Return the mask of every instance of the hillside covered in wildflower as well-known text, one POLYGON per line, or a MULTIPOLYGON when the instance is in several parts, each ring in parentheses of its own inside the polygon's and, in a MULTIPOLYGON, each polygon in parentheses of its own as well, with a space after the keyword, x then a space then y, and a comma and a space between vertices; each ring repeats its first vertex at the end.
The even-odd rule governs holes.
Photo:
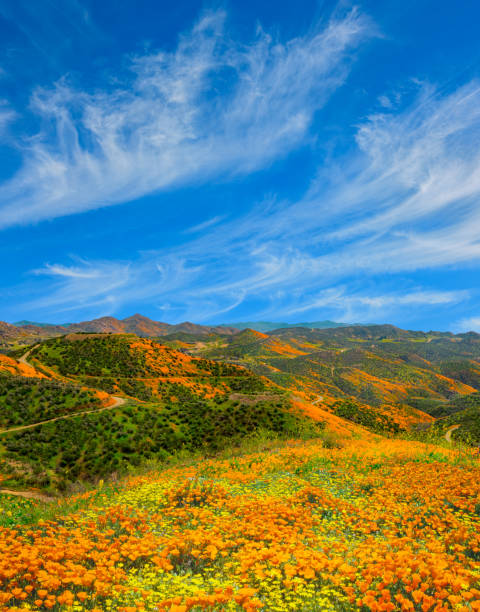
POLYGON ((0 612, 480 612, 480 2, 345 0, 176 0, 0 0, 0 555, 0 612))
POLYGON ((358 347, 366 339, 347 329, 306 331, 300 328, 268 335, 248 330, 225 337, 177 334, 160 341, 128 334, 70 333, 0 356, 0 610, 159 612, 238 611, 405 611, 432 612, 480 610, 480 459, 475 449, 480 401, 475 383, 477 342, 445 339, 430 349, 435 340, 373 337, 378 331, 369 330, 369 350, 358 347), (457 361, 443 359, 457 351, 457 361))
MULTIPOLYGON (((477 395, 480 390, 480 335, 473 332, 455 335, 449 332, 427 332, 403 330, 392 325, 372 325, 368 326, 347 326, 324 329, 301 327, 279 329, 264 333, 249 329, 233 334, 202 336, 191 333, 176 333, 164 336, 162 342, 193 355, 221 360, 244 366, 289 390, 296 396, 312 403, 321 411, 337 414, 347 418, 354 404, 355 410, 354 421, 373 431, 406 431, 416 427, 429 428, 436 418, 443 418, 473 406, 474 421, 478 406, 477 395)), ((480 436, 466 414, 461 432, 455 432, 457 437, 480 444, 480 436)))
POLYGON ((180 463, 114 483, 100 483, 95 489, 43 508, 40 502, 4 497, 0 499, 0 602, 2 609, 119 611, 254 610, 282 611, 369 610, 467 611, 480 609, 480 487, 478 461, 466 453, 405 440, 355 439, 341 442, 327 438, 310 442, 262 443, 256 450, 245 448, 229 454, 180 463))

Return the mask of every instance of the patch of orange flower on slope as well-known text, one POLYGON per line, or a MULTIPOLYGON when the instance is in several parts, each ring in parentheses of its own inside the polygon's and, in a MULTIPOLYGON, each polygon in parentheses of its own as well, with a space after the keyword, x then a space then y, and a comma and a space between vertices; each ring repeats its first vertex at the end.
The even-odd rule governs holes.
MULTIPOLYGON (((353 369, 343 374, 344 378, 356 385, 371 384, 382 397, 385 402, 396 402, 401 401, 406 398, 410 390, 415 389, 418 385, 392 381, 377 377, 359 369, 353 369)), ((476 391, 474 388, 457 381, 450 379, 439 374, 434 374, 435 378, 448 384, 450 391, 462 394, 469 394, 476 391)), ((433 389, 425 381, 423 388, 433 397, 443 397, 433 389)))
POLYGON ((404 429, 409 429, 416 425, 424 423, 433 423, 436 419, 423 411, 408 406, 388 405, 382 405, 377 409, 382 413, 391 418, 404 429))
POLYGON ((146 361, 146 365, 151 372, 160 376, 169 374, 174 369, 177 375, 185 373, 197 373, 197 369, 195 365, 195 358, 189 356, 185 354, 148 339, 134 338, 129 345, 131 350, 141 352, 146 361))
POLYGON ((305 443, 293 441, 271 451, 240 456, 234 459, 212 459, 127 480, 114 492, 97 491, 80 496, 89 507, 62 519, 0 529, 0 609, 66 610, 76 609, 132 611, 155 610, 182 612, 189 610, 273 610, 275 600, 291 602, 280 609, 293 610, 315 609, 315 602, 330 597, 333 611, 335 602, 341 601, 343 610, 436 612, 480 610, 480 468, 465 458, 455 465, 454 452, 418 443, 378 438, 350 440, 343 449, 325 449, 320 441, 305 443), (172 580, 178 592, 168 590, 172 580), (152 576, 151 583, 141 577, 152 576))
MULTIPOLYGON (((139 352, 145 358, 146 366, 153 376, 195 376, 208 377, 213 376, 211 372, 204 367, 210 360, 191 356, 151 340, 142 338, 135 338, 129 344, 130 349, 134 352, 139 352)), ((229 367, 233 370, 238 370, 243 372, 246 368, 229 364, 229 367)), ((211 366, 217 365, 217 362, 210 361, 211 366)))
POLYGON ((274 337, 268 337, 268 341, 262 345, 266 354, 270 354, 284 356, 294 356, 307 355, 307 352, 296 347, 289 343, 283 342, 274 337))
POLYGON ((44 374, 31 366, 18 361, 5 355, 0 354, 0 373, 7 373, 19 376, 30 377, 43 378, 47 378, 44 374))
POLYGON ((328 429, 342 436, 350 437, 355 434, 369 438, 374 436, 364 428, 354 423, 341 418, 323 408, 321 404, 316 404, 299 398, 292 401, 294 407, 315 421, 327 423, 328 429))

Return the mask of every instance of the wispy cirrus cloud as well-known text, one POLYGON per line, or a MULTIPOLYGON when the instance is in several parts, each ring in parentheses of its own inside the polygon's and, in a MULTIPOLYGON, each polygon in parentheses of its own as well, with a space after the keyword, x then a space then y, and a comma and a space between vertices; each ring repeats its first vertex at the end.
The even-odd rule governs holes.
POLYGON ((103 278, 104 275, 101 268, 89 266, 87 262, 82 262, 83 264, 81 267, 67 266, 55 264, 48 264, 44 267, 33 271, 34 274, 43 275, 56 276, 74 279, 94 279, 103 278))
MULTIPOLYGON (((471 291, 447 291, 398 281, 394 291, 384 275, 391 279, 420 270, 450 269, 458 265, 478 265, 480 257, 480 149, 477 144, 480 131, 480 85, 473 81, 449 93, 442 93, 423 85, 415 98, 399 110, 390 110, 370 116, 358 126, 355 149, 338 164, 320 168, 316 179, 300 200, 295 202, 272 199, 231 220, 222 220, 174 247, 144 254, 128 263, 128 280, 110 292, 98 285, 99 296, 115 295, 117 308, 137 299, 137 293, 176 320, 187 318, 212 320, 216 313, 234 312, 238 305, 251 303, 256 315, 296 316, 299 312, 314 316, 327 312, 344 320, 376 320, 413 307, 446 306, 469 300, 471 291), (372 279, 383 277, 381 282, 360 287, 358 278, 372 279)), ((58 286, 47 298, 50 306, 68 307, 78 280, 57 274, 58 286)), ((126 263, 118 262, 118 270, 123 270, 126 263)))
POLYGON ((403 289, 387 293, 375 292, 367 293, 363 290, 353 290, 347 285, 341 285, 320 292, 310 300, 301 305, 296 306, 286 312, 286 316, 296 316, 302 313, 313 313, 328 309, 340 314, 341 318, 349 322, 362 321, 370 321, 380 322, 393 313, 398 315, 402 309, 411 307, 428 308, 442 306, 452 306, 470 298, 470 292, 466 290, 455 290, 445 291, 417 289, 412 291, 403 289))
POLYGON ((132 277, 129 262, 90 262, 82 260, 76 260, 74 265, 68 265, 48 264, 43 267, 32 271, 35 276, 48 278, 49 282, 53 279, 50 292, 43 292, 42 296, 31 302, 35 310, 42 311, 47 310, 53 307, 57 312, 66 312, 78 310, 83 308, 106 309, 105 312, 113 312, 123 301, 122 296, 132 277))
POLYGON ((204 231, 209 228, 220 223, 225 217, 221 215, 216 216, 203 222, 191 227, 183 232, 187 234, 192 234, 204 231))
MULTIPOLYGON (((11 108, 6 100, 0 99, 0 138, 6 133, 7 129, 16 117, 16 112, 11 108)), ((0 78, 1 76, 1 70, 0 72, 0 78)))
POLYGON ((328 312, 345 321, 378 321, 404 308, 416 307, 450 306, 469 299, 471 292, 464 290, 426 290, 421 288, 389 290, 338 283, 322 289, 313 286, 310 292, 305 287, 316 275, 308 276, 308 269, 301 260, 287 256, 274 260, 268 258, 251 267, 250 275, 232 279, 225 269, 223 278, 213 275, 209 265, 199 265, 195 268, 177 257, 156 255, 133 262, 85 262, 82 271, 76 265, 69 267, 47 266, 42 272, 54 279, 53 291, 30 303, 28 307, 37 312, 54 309, 59 313, 92 308, 96 313, 112 314, 131 303, 140 301, 157 307, 159 316, 176 321, 187 319, 217 321, 216 317, 227 315, 251 297, 262 298, 256 312, 258 316, 283 316, 289 318, 314 316, 319 312, 328 312))
POLYGON ((369 20, 355 10, 342 18, 335 19, 304 36, 281 42, 259 28, 254 41, 244 45, 228 36, 223 11, 206 13, 191 31, 181 36, 176 49, 171 52, 162 51, 132 59, 129 76, 113 89, 91 93, 76 90, 67 80, 61 80, 53 88, 36 90, 30 106, 43 120, 43 131, 24 142, 24 165, 10 181, 0 186, 0 227, 30 223, 129 201, 158 191, 193 182, 207 181, 216 176, 249 173, 264 167, 305 141, 314 114, 343 82, 348 72, 350 52, 374 32, 369 20))
POLYGON ((391 306, 452 304, 469 297, 469 292, 464 290, 458 291, 431 291, 419 290, 407 293, 396 293, 375 295, 349 294, 346 287, 339 287, 334 290, 327 290, 321 293, 314 301, 295 308, 290 312, 295 314, 301 312, 310 311, 323 306, 335 304, 342 307, 346 304, 363 306, 376 310, 391 306))
POLYGON ((464 318, 460 320, 456 323, 454 327, 455 331, 460 332, 464 332, 473 331, 480 332, 480 316, 470 317, 464 318))

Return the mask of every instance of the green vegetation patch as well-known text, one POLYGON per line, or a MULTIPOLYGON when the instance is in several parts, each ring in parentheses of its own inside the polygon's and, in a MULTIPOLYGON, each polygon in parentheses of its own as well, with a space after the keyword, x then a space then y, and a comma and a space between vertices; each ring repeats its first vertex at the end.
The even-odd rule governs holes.
POLYGON ((60 416, 101 407, 101 401, 93 392, 68 384, 57 381, 6 375, 0 375, 0 428, 6 429, 36 423, 60 416))
POLYGON ((480 393, 476 392, 468 395, 459 395, 448 401, 440 399, 417 397, 408 399, 408 404, 436 418, 443 418, 459 412, 467 408, 476 407, 480 409, 480 393))
POLYGON ((379 433, 397 433, 402 430, 399 425, 393 419, 377 410, 371 408, 367 408, 356 403, 350 400, 342 400, 335 402, 332 407, 335 414, 340 417, 363 426, 372 431, 379 433))
POLYGON ((37 359, 46 365, 52 367, 65 376, 79 375, 102 376, 122 376, 126 377, 145 376, 148 372, 145 353, 139 350, 133 350, 130 345, 134 337, 121 335, 98 335, 94 337, 87 336, 71 342, 65 337, 52 339, 42 343, 32 351, 31 357, 37 359))
POLYGON ((434 428, 441 436, 451 427, 458 424, 460 427, 452 432, 451 436, 453 440, 460 441, 469 445, 480 447, 480 405, 471 406, 436 422, 434 428))
POLYGON ((466 360, 460 360, 456 361, 449 361, 440 363, 439 366, 440 372, 445 376, 460 381, 477 389, 480 389, 480 364, 471 362, 466 360))
POLYGON ((209 452, 216 451, 257 430, 269 431, 278 436, 294 437, 310 428, 309 435, 314 435, 323 427, 290 412, 290 403, 277 397, 276 401, 259 401, 249 405, 229 400, 206 401, 193 396, 183 401, 161 404, 134 404, 121 406, 113 410, 60 420, 31 429, 2 436, 4 460, 25 466, 15 471, 7 484, 64 490, 76 480, 90 480, 116 472, 124 472, 130 466, 137 466, 148 460, 163 459, 178 452, 202 449, 209 452))

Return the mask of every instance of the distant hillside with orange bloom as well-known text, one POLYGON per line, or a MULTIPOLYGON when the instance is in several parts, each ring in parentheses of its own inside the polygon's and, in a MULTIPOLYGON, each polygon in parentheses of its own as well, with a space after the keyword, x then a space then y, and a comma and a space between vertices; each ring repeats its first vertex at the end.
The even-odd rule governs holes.
MULTIPOLYGON (((358 326, 328 329, 287 328, 264 334, 247 329, 230 337, 214 338, 209 342, 190 336, 189 343, 183 338, 182 349, 195 354, 243 365, 297 394, 302 393, 312 401, 319 402, 326 410, 337 400, 354 400, 366 409, 370 407, 390 416, 402 429, 434 421, 429 411, 448 404, 454 397, 475 393, 480 387, 480 335, 464 334, 409 332, 389 325, 362 327, 358 326)), ((176 347, 176 339, 172 338, 171 345, 176 347)))

